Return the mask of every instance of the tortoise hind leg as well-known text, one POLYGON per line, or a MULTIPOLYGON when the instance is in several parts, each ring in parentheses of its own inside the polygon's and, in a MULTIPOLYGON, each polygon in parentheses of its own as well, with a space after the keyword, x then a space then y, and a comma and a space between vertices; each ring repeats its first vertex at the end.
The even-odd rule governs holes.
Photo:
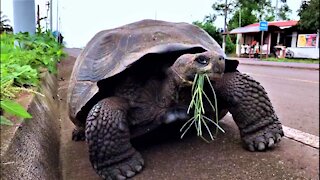
POLYGON ((89 154, 91 163, 96 172, 104 179, 124 179, 129 178, 141 171, 144 164, 144 162, 140 154, 132 146, 130 142, 130 134, 126 118, 127 104, 124 100, 114 97, 113 97, 102 100, 92 108, 87 118, 86 125, 86 138, 89 148, 89 154))
POLYGON ((85 139, 85 129, 82 127, 75 127, 72 133, 72 140, 75 141, 84 141, 85 139))
POLYGON ((240 134, 245 147, 251 151, 259 150, 260 151, 265 150, 274 146, 274 144, 278 143, 283 135, 282 125, 274 111, 271 103, 263 87, 257 82, 247 75, 242 74, 239 72, 224 73, 223 78, 216 83, 216 87, 219 98, 222 98, 233 117, 240 130, 240 134))
POLYGON ((71 119, 72 121, 73 123, 74 121, 75 127, 72 132, 72 140, 75 141, 84 141, 85 139, 85 122, 77 121, 73 119, 71 119))

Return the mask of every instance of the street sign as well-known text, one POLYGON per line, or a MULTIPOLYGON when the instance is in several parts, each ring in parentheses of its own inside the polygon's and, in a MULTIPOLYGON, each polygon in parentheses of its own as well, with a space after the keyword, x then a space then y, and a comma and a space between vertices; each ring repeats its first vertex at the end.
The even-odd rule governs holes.
POLYGON ((268 31, 268 22, 266 21, 260 21, 259 23, 259 27, 260 31, 268 31))

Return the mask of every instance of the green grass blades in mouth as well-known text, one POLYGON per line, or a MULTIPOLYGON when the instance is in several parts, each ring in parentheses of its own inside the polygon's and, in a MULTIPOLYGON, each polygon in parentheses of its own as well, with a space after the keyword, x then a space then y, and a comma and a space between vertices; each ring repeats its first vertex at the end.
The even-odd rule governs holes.
POLYGON ((195 126, 197 133, 197 135, 207 142, 209 142, 203 135, 203 126, 208 131, 211 140, 215 140, 207 123, 211 123, 215 125, 217 134, 219 128, 222 132, 225 132, 218 124, 217 98, 213 87, 209 78, 207 74, 196 74, 193 82, 192 91, 192 98, 188 108, 187 113, 188 115, 193 109, 193 117, 188 120, 182 127, 179 132, 183 132, 181 136, 181 139, 191 127, 193 125, 195 126), (203 100, 204 97, 209 103, 214 113, 213 118, 211 119, 205 116, 205 110, 203 100), (204 91, 204 87, 205 79, 209 84, 213 93, 214 97, 213 104, 207 95, 204 91))

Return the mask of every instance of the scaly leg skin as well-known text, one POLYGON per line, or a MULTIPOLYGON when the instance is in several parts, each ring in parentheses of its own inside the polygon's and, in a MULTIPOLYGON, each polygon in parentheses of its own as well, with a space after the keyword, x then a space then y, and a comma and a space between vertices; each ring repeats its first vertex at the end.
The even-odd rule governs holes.
POLYGON ((132 177, 143 169, 144 161, 141 156, 132 146, 130 142, 130 135, 127 121, 126 120, 127 104, 124 100, 114 97, 108 98, 101 101, 94 106, 87 117, 85 137, 89 147, 89 154, 91 163, 96 172, 104 179, 126 179, 132 177))
POLYGON ((241 137, 245 147, 252 152, 256 150, 261 151, 274 147, 276 143, 280 142, 282 136, 284 135, 280 121, 274 111, 271 103, 264 88, 256 81, 247 75, 236 72, 225 73, 222 79, 216 82, 215 86, 218 95, 226 104, 228 109, 239 128, 241 137))

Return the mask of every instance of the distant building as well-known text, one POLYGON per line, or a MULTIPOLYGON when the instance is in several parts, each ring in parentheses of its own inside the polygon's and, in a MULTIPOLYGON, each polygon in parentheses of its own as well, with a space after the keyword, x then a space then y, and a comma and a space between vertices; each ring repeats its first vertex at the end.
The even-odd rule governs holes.
POLYGON ((262 50, 262 54, 267 55, 274 54, 279 57, 285 57, 285 56, 293 58, 295 57, 300 58, 308 58, 319 59, 319 32, 310 31, 306 30, 303 31, 298 28, 298 21, 292 20, 288 21, 278 21, 268 22, 268 30, 264 32, 263 39, 261 43, 261 36, 262 34, 259 27, 259 23, 256 23, 234 29, 225 34, 237 34, 236 54, 239 56, 247 56, 251 57, 255 54, 260 54, 260 49, 262 50), (251 44, 256 41, 256 45, 251 44), (262 48, 261 47, 259 44, 262 44, 262 48))

